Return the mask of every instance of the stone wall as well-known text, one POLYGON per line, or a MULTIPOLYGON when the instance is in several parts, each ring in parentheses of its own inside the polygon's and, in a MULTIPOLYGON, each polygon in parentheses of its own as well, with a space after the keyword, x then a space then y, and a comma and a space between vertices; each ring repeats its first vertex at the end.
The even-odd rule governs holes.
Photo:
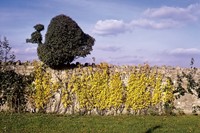
MULTIPOLYGON (((200 106, 200 98, 199 100, 196 96, 189 94, 184 95, 186 96, 179 97, 181 98, 175 100, 174 103, 175 107, 180 110, 187 114, 191 114, 194 106, 200 106)), ((181 74, 183 72, 187 73, 191 70, 189 68, 173 67, 169 67, 165 66, 159 67, 155 66, 150 68, 153 70, 155 70, 161 73, 167 77, 171 77, 172 80, 174 84, 176 84, 177 74, 181 74)), ((54 98, 53 98, 48 106, 47 112, 51 112, 70 113, 68 114, 73 113, 73 108, 75 107, 70 107, 71 109, 66 110, 60 103, 60 98, 61 96, 59 92, 55 94, 54 98)), ((8 64, 8 65, 18 73, 24 75, 28 75, 33 72, 34 68, 33 64, 30 62, 25 62, 27 63, 22 63, 8 64)), ((124 83, 127 84, 127 80, 129 77, 130 73, 133 69, 136 66, 120 66, 110 65, 109 68, 109 70, 115 72, 119 72, 122 74, 122 78, 124 83)), ((72 72, 74 71, 78 73, 79 72, 75 64, 71 66, 73 67, 65 66, 67 67, 62 69, 64 70, 56 70, 48 69, 52 74, 52 75, 55 81, 58 77, 63 80, 66 76, 66 72, 64 71, 67 70, 72 72)), ((196 74, 195 76, 197 80, 200 75, 200 69, 198 69, 196 74)), ((86 64, 82 66, 82 69, 87 69, 87 66, 90 64, 86 64)), ((93 67, 96 67, 94 66, 96 65, 92 64, 93 67)), ((31 107, 28 108, 30 109, 29 112, 31 109, 31 107)), ((76 104, 76 101, 73 103, 76 104)), ((29 105, 27 106, 32 106, 30 105, 29 105)), ((124 112, 122 113, 127 113, 125 112, 124 112)))

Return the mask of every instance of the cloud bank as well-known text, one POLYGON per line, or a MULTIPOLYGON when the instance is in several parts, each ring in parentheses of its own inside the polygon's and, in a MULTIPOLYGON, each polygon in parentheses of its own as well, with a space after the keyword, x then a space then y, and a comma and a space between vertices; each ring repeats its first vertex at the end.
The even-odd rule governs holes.
POLYGON ((200 55, 200 49, 194 48, 190 48, 186 49, 182 48, 177 48, 175 49, 174 49, 170 51, 166 52, 170 55, 179 56, 196 56, 200 55))
POLYGON ((114 35, 120 33, 126 32, 129 29, 127 29, 128 27, 126 23, 121 20, 116 20, 110 19, 112 20, 103 20, 105 21, 101 20, 97 21, 97 23, 95 24, 93 32, 99 35, 114 35))
POLYGON ((149 18, 167 19, 170 19, 176 21, 197 21, 199 19, 200 15, 200 4, 192 4, 185 8, 176 7, 172 7, 164 6, 160 8, 156 8, 148 9, 145 11, 144 10, 144 15, 149 18))
POLYGON ((200 18, 200 4, 193 4, 184 8, 164 6, 159 8, 151 8, 147 9, 142 13, 141 18, 132 20, 131 22, 125 22, 122 20, 109 19, 105 20, 98 20, 93 29, 93 33, 94 33, 101 36, 111 35, 115 35, 123 33, 132 31, 136 28, 153 29, 158 29, 156 30, 163 29, 167 29, 181 27, 186 25, 190 23, 198 22, 200 18))

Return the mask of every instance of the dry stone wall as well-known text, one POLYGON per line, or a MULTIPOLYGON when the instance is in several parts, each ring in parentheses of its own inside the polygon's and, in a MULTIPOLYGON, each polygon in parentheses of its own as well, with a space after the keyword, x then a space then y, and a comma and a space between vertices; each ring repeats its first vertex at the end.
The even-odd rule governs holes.
MULTIPOLYGON (((174 103, 175 107, 180 110, 187 114, 191 114, 194 106, 200 106, 200 98, 199 100, 196 96, 189 94, 184 95, 186 96, 181 96, 180 98, 175 100, 174 103)), ((60 103, 61 95, 59 91, 58 91, 53 98, 48 106, 47 111, 48 112, 52 112, 67 113, 69 114, 74 113, 74 108, 78 106, 76 99, 74 99, 74 106, 72 106, 66 110, 62 104, 60 103)), ((182 73, 183 72, 187 73, 191 70, 188 68, 174 67, 160 66, 162 67, 153 66, 151 69, 161 73, 166 77, 170 77, 175 85, 177 80, 177 75, 182 73)), ((10 68, 14 69, 16 73, 18 73, 23 75, 27 75, 31 74, 34 70, 34 66, 31 62, 27 62, 25 63, 21 63, 9 64, 10 68)), ((122 66, 110 65, 109 68, 110 72, 120 72, 123 80, 124 84, 127 84, 128 79, 133 68, 138 67, 136 66, 122 66)), ((71 65, 75 67, 73 69, 69 67, 68 67, 65 69, 61 70, 55 70, 49 69, 47 70, 51 73, 54 80, 63 79, 63 81, 66 77, 66 70, 67 69, 69 73, 72 72, 80 73, 79 68, 78 70, 75 66, 77 65, 71 65)), ((195 74, 196 79, 200 77, 200 69, 197 69, 197 71, 196 76, 195 74)), ((87 69, 87 63, 86 66, 83 66, 82 69, 87 69)), ((28 105, 29 111, 31 111, 31 105, 28 105)), ((93 66, 95 67, 94 63, 93 66)), ((127 112, 122 112, 125 113, 127 112)))

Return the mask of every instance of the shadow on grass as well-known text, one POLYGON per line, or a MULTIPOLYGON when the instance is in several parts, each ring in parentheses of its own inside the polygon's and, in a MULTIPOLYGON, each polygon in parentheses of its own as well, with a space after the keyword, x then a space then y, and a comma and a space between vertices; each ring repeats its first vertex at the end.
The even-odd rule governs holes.
POLYGON ((153 133, 153 131, 159 128, 161 128, 161 126, 159 124, 158 126, 154 126, 154 127, 148 129, 145 133, 153 133))

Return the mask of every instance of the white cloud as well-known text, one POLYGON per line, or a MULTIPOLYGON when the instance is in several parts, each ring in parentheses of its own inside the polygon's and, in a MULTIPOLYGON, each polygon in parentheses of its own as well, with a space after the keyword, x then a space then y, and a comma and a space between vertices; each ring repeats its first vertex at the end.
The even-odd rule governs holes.
POLYGON ((200 55, 200 49, 194 48, 190 48, 186 49, 182 48, 178 48, 174 49, 170 51, 167 52, 171 55, 200 55))
POLYGON ((176 27, 180 24, 176 22, 171 20, 162 20, 157 22, 153 20, 145 19, 139 19, 137 20, 133 20, 130 24, 130 26, 133 28, 137 28, 135 27, 139 28, 143 28, 158 29, 164 29, 176 27))
POLYGON ((97 22, 94 27, 93 33, 100 35, 113 35, 125 32, 127 29, 128 31, 126 24, 127 23, 125 23, 121 20, 116 20, 112 19, 110 20, 106 20, 102 21, 102 20, 97 21, 97 22))
POLYGON ((200 4, 193 4, 184 8, 164 6, 159 8, 150 8, 144 11, 143 16, 142 15, 140 19, 135 19, 129 22, 125 22, 122 20, 116 20, 112 19, 102 20, 97 21, 92 32, 98 35, 106 36, 107 35, 115 35, 129 31, 132 31, 136 28, 155 29, 167 29, 180 27, 185 25, 189 22, 195 22, 199 20, 200 18, 200 4))
POLYGON ((164 6, 159 8, 151 8, 144 11, 144 13, 145 17, 152 18, 167 19, 171 19, 175 21, 197 21, 199 19, 200 15, 200 4, 192 4, 185 8, 175 7, 164 6))
POLYGON ((166 20, 156 21, 148 19, 139 19, 137 20, 132 20, 131 22, 127 23, 121 20, 105 20, 103 21, 101 20, 96 23, 94 27, 93 32, 94 33, 98 35, 104 36, 109 35, 115 35, 123 33, 132 31, 136 28, 154 29, 167 29, 177 27, 181 25, 177 22, 172 20, 166 20))

